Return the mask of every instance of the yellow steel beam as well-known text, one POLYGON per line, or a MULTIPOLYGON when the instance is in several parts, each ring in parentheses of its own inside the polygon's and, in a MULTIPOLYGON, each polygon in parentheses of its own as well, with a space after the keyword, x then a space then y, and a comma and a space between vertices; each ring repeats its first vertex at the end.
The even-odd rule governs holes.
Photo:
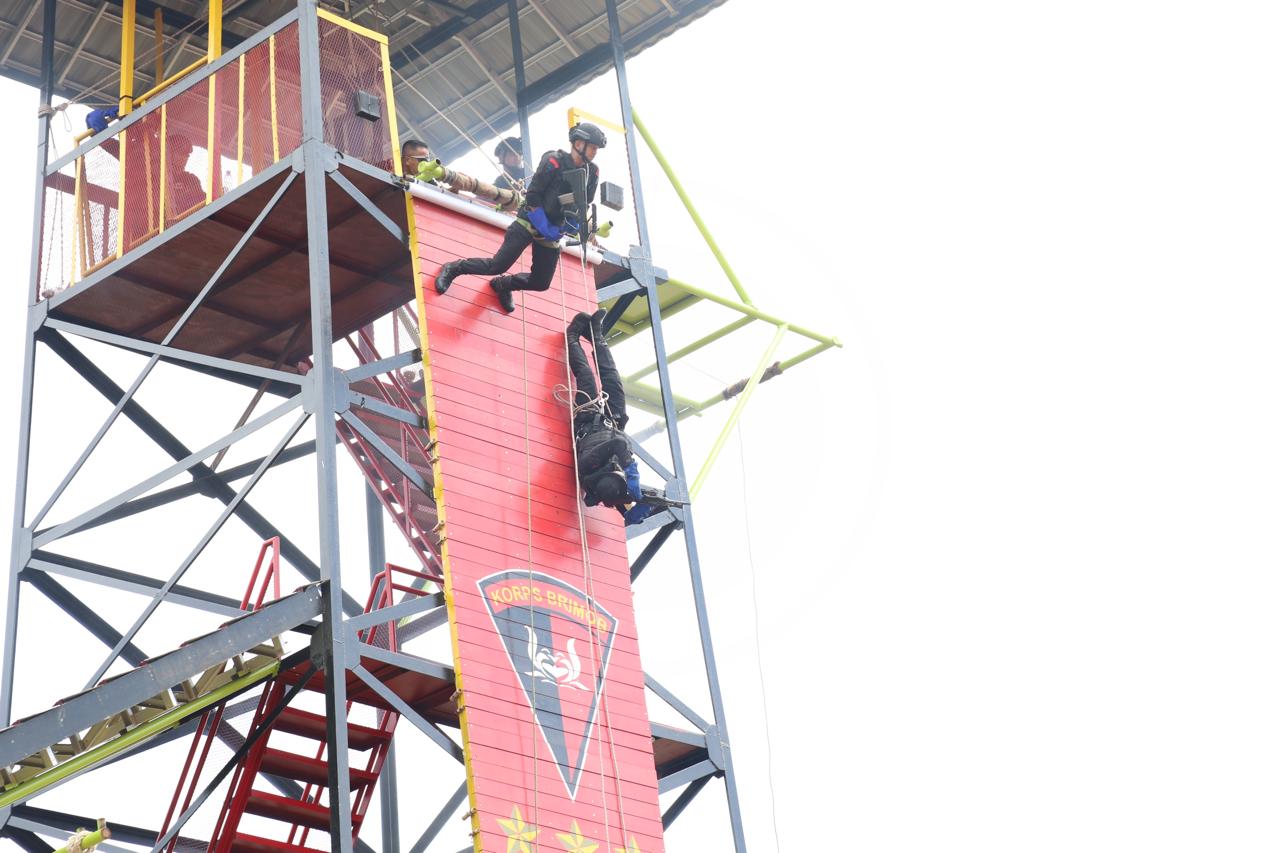
POLYGON ((222 55, 222 48, 223 0, 209 0, 208 45, 208 59, 212 61, 222 55))
POLYGON ((136 0, 123 0, 122 11, 121 46, 120 63, 119 112, 122 117, 132 111, 133 103, 136 21, 136 0))

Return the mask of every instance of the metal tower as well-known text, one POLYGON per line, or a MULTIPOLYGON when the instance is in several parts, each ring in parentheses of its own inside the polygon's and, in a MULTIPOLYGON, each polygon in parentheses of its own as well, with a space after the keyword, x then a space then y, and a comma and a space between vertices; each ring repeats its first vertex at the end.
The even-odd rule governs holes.
MULTIPOLYGON (((211 3, 206 56, 141 95, 133 91, 135 12, 156 5, 123 0, 121 119, 61 157, 50 157, 51 109, 42 110, 37 141, 35 206, 0 712, 0 833, 27 850, 52 850, 43 839, 92 825, 93 802, 76 815, 44 809, 33 798, 63 783, 166 744, 187 744, 187 767, 155 793, 155 824, 114 827, 113 842, 158 849, 297 850, 313 831, 327 831, 334 850, 370 849, 358 832, 376 791, 380 802, 381 850, 428 851, 468 795, 472 758, 461 734, 458 665, 403 648, 453 624, 440 460, 430 400, 408 371, 431 357, 411 309, 425 273, 414 245, 415 192, 400 172, 395 41, 304 1, 224 50, 221 2, 211 3), (232 428, 196 447, 185 444, 139 396, 161 365, 203 382, 253 392, 254 403, 232 428), (51 489, 33 487, 34 417, 45 394, 56 394, 98 427, 85 447, 63 448, 51 489), (93 473, 94 453, 126 422, 171 460, 157 469, 140 462, 128 483, 89 483, 108 496, 68 511, 66 496, 93 473), (456 791, 420 815, 400 811, 393 733, 421 736, 441 748, 432 778, 457 777, 456 791), (150 518, 185 554, 160 572, 129 565, 132 552, 76 549, 75 536, 150 518), (34 643, 23 613, 34 592, 56 605, 67 627, 79 625, 105 647, 101 660, 61 660, 56 646, 34 643), (368 516, 367 568, 342 560, 342 457, 354 461, 368 516), (58 704, 15 722, 15 673, 54 666, 69 679, 58 704), (284 508, 259 504, 254 489, 279 466, 314 457, 314 487, 284 508), (263 550, 218 574, 190 571, 232 528, 247 529, 263 550), (102 346, 146 358, 130 385, 119 384, 92 354, 102 346), (211 523, 173 530, 163 512, 180 501, 201 500, 217 509, 211 523), (99 609, 85 592, 97 587, 132 594, 143 607, 133 620, 99 609), (269 843, 235 825, 245 813, 290 825, 288 839, 269 843), (402 534, 418 565, 389 566, 382 531, 388 525, 402 534), (305 506, 316 532, 302 537, 275 519, 305 506), (311 758, 279 747, 278 731, 322 747, 311 758), (213 833, 191 833, 188 817, 216 812, 213 833), (79 375, 75 389, 43 381, 52 368, 79 375), (305 711, 293 700, 304 694, 322 697, 323 713, 305 711), (184 612, 205 630, 193 640, 173 614, 184 612), (285 573, 305 583, 294 593, 280 587, 285 573)), ((685 503, 706 474, 687 472, 677 425, 681 418, 736 397, 731 423, 759 383, 837 343, 755 309, 713 243, 739 297, 733 300, 673 280, 653 262, 640 179, 638 129, 674 183, 675 176, 632 110, 627 80, 627 38, 616 0, 604 0, 608 37, 593 53, 616 74, 639 242, 628 254, 593 255, 591 283, 615 341, 652 339, 653 367, 628 378, 637 405, 658 418, 635 448, 668 498, 685 503), (778 330, 749 378, 702 404, 682 397, 672 388, 670 363, 752 322, 778 330), (663 318, 701 302, 735 313, 733 322, 668 357, 663 318), (787 362, 772 359, 788 332, 814 344, 787 362), (653 441, 666 441, 670 465, 651 450, 653 441)), ((729 808, 724 847, 746 850, 691 506, 675 506, 626 531, 627 539, 648 538, 629 563, 632 583, 672 540, 683 540, 710 703, 707 719, 645 671, 642 685, 687 720, 688 729, 651 726, 657 791, 675 793, 660 817, 667 828, 708 785, 722 790, 729 808)), ((519 2, 506 0, 517 117, 529 148, 528 115, 556 92, 559 78, 527 84, 519 2)), ((42 0, 41 104, 56 93, 57 0, 42 0)), ((206 394, 194 393, 183 405, 211 425, 229 419, 206 394)), ((462 15, 457 29, 503 11, 504 3, 480 0, 462 15)), ((692 17, 709 4, 689 3, 681 13, 692 17)))

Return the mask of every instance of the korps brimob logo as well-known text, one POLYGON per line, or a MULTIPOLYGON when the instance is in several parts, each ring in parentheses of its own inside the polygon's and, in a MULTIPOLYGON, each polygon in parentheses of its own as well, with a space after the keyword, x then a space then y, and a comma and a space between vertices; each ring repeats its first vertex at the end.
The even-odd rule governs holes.
POLYGON ((607 610, 576 587, 549 575, 530 570, 507 570, 477 580, 482 597, 533 714, 535 723, 548 747, 571 799, 575 799, 596 720, 618 622, 607 610))

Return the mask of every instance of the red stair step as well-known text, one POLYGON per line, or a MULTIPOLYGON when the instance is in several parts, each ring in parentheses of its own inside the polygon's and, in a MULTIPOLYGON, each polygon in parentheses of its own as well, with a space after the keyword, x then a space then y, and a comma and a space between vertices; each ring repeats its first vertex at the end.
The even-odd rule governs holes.
POLYGON ((242 833, 237 833, 232 840, 229 853, 319 853, 313 848, 290 844, 280 841, 262 838, 242 833))
POLYGON ((291 824, 296 824, 326 831, 329 829, 330 813, 327 805, 306 802, 257 790, 251 790, 245 809, 249 813, 291 824))
MULTIPOLYGON (((261 767, 261 772, 327 787, 328 783, 327 761, 269 748, 264 751, 261 767)), ((352 787, 374 784, 377 780, 376 774, 352 767, 350 771, 350 779, 352 787)))
MULTIPOLYGON (((309 738, 322 742, 327 741, 326 717, 287 706, 276 721, 274 728, 284 732, 309 738)), ((348 744, 351 749, 363 751, 370 749, 390 739, 387 734, 374 728, 355 724, 348 724, 348 744)))

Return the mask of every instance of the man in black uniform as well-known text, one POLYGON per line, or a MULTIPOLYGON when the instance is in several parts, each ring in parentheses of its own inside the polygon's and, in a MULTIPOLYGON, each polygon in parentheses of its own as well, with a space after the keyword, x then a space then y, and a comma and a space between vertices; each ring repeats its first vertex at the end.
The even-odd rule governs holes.
POLYGON ((522 140, 518 137, 507 137, 498 143, 494 152, 503 172, 495 178, 493 185, 500 189, 522 191, 525 175, 522 151, 522 140))
POLYGON ((628 418, 622 381, 609 349, 601 323, 606 311, 600 310, 595 315, 577 314, 567 329, 568 360, 576 388, 571 398, 573 402, 573 429, 577 458, 579 482, 584 491, 584 502, 589 506, 602 504, 618 510, 627 525, 637 523, 660 509, 661 504, 643 493, 639 480, 638 465, 631 450, 630 440, 624 431, 628 418), (600 381, 599 389, 581 343, 584 338, 590 341, 600 381))
MULTIPOLYGON (((511 314, 515 309, 512 293, 518 290, 544 291, 549 288, 559 260, 561 236, 578 230, 579 222, 571 217, 567 219, 561 196, 574 193, 565 173, 575 169, 586 169, 586 200, 588 204, 594 199, 598 178, 598 169, 592 162, 598 150, 606 146, 606 136, 598 126, 580 122, 569 131, 570 151, 551 151, 544 154, 537 170, 529 183, 525 198, 516 219, 506 231, 502 245, 492 258, 474 258, 451 261, 442 266, 436 278, 435 286, 438 293, 445 293, 456 275, 471 274, 494 276, 489 283, 504 311, 511 314), (503 276, 531 243, 533 247, 531 272, 503 276)), ((579 216, 586 215, 584 211, 576 211, 579 216)))

